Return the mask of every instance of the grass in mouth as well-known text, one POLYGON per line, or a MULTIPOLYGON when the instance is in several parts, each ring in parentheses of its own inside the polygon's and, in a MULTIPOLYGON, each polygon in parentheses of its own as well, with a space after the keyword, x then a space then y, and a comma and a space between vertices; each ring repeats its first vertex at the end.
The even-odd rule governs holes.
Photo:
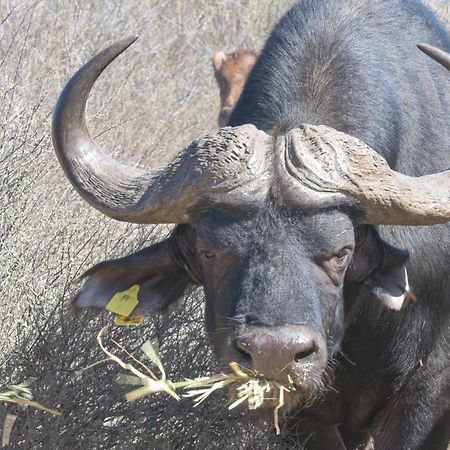
POLYGON ((191 397, 194 401, 194 407, 199 405, 210 397, 212 393, 224 388, 234 387, 237 399, 228 406, 229 410, 246 403, 248 408, 252 410, 259 408, 267 401, 278 401, 273 411, 274 424, 277 434, 280 434, 279 411, 284 405, 285 394, 296 390, 293 380, 289 377, 289 384, 283 384, 275 380, 268 379, 252 370, 243 368, 236 362, 230 362, 230 373, 221 373, 206 377, 201 377, 179 381, 172 381, 168 379, 158 351, 158 343, 146 341, 141 348, 142 352, 156 367, 160 374, 159 378, 147 365, 127 351, 121 344, 113 340, 114 345, 122 351, 132 360, 133 364, 127 363, 105 347, 102 339, 109 327, 105 326, 98 334, 97 341, 101 349, 107 356, 107 360, 113 360, 129 373, 119 375, 117 381, 121 384, 140 386, 125 395, 127 401, 134 401, 151 394, 164 392, 178 401, 182 398, 176 391, 183 390, 182 397, 191 397))

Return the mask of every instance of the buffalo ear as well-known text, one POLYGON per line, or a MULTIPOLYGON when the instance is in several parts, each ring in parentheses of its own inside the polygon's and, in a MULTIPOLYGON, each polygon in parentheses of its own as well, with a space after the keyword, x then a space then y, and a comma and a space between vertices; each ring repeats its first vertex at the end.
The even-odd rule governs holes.
POLYGON ((370 226, 364 226, 357 230, 356 237, 356 247, 355 252, 347 273, 347 280, 354 283, 359 284, 369 291, 374 298, 382 305, 390 309, 399 310, 405 305, 416 298, 410 289, 407 270, 406 266, 409 260, 409 252, 405 250, 399 249, 383 241, 374 227, 370 226))
POLYGON ((215 72, 218 73, 220 72, 225 61, 227 60, 227 56, 223 50, 216 52, 213 57, 212 60, 213 67, 215 72))
POLYGON ((406 251, 395 248, 384 242, 384 256, 382 266, 371 275, 364 283, 379 302, 389 309, 400 310, 416 297, 411 293, 406 265, 409 259, 409 255, 406 251))
POLYGON ((131 315, 143 315, 164 310, 171 304, 177 301, 186 291, 188 287, 194 284, 184 271, 173 261, 170 249, 172 236, 168 239, 125 257, 118 259, 101 262, 88 270, 83 276, 86 280, 83 286, 72 301, 72 313, 85 308, 91 308, 99 310, 103 310, 116 293, 125 291, 136 285, 140 286, 137 294, 138 304, 131 315))

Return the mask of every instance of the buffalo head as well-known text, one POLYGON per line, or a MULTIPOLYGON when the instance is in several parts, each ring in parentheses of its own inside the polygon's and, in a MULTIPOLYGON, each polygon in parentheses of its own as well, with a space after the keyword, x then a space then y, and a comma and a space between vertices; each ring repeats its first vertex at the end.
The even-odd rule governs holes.
POLYGON ((139 223, 178 223, 168 239, 124 258, 103 262, 87 271, 84 286, 73 301, 73 308, 104 308, 115 293, 139 285, 139 303, 132 315, 160 312, 178 300, 191 286, 202 285, 206 299, 206 326, 217 354, 225 363, 235 360, 281 382, 293 381, 299 389, 291 404, 310 401, 320 392, 326 369, 339 347, 344 331, 344 297, 347 285, 357 285, 371 293, 371 301, 399 310, 409 289, 405 266, 409 254, 382 242, 376 231, 375 224, 428 225, 450 221, 450 172, 414 178, 392 171, 382 157, 360 140, 325 126, 304 125, 285 134, 270 136, 251 125, 221 129, 216 133, 193 141, 166 167, 159 170, 146 171, 118 163, 97 147, 88 132, 85 122, 86 101, 94 82, 107 65, 134 41, 130 39, 116 43, 89 61, 67 84, 56 105, 53 122, 53 141, 59 160, 69 179, 84 199, 103 213, 118 220, 139 223))

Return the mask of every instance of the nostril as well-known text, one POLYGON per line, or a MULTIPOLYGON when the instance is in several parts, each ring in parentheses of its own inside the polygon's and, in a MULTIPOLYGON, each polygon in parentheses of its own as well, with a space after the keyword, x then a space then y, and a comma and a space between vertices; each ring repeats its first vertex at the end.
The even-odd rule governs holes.
POLYGON ((234 340, 234 347, 237 352, 242 360, 247 363, 251 362, 251 358, 252 359, 249 347, 249 343, 242 339, 238 338, 234 340))
POLYGON ((305 361, 303 360, 314 354, 317 350, 317 349, 316 345, 312 345, 312 346, 308 348, 303 350, 296 353, 294 357, 294 362, 298 363, 303 362, 305 361))
POLYGON ((234 342, 234 345, 236 349, 243 352, 247 354, 251 354, 250 353, 248 349, 249 345, 245 340, 238 338, 236 338, 234 342))

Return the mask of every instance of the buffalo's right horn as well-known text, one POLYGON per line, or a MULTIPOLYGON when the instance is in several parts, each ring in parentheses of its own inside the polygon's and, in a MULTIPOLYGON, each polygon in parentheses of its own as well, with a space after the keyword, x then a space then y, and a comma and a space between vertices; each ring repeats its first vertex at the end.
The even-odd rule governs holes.
POLYGON ((327 194, 331 197, 337 194, 354 197, 363 205, 366 213, 364 221, 371 224, 408 225, 433 225, 450 221, 450 170, 418 177, 410 176, 392 170, 384 158, 361 140, 326 126, 303 125, 303 129, 290 131, 290 142, 286 149, 287 154, 285 161, 287 172, 295 178, 299 184, 320 195, 327 194))
POLYGON ((227 128, 193 142, 164 169, 147 171, 117 162, 98 147, 90 135, 86 125, 85 112, 88 96, 97 78, 109 64, 135 41, 134 37, 119 41, 103 51, 86 63, 70 80, 60 95, 54 111, 52 127, 53 144, 61 165, 72 184, 85 200, 103 213, 117 220, 139 223, 182 223, 188 221, 186 212, 202 195, 215 192, 224 193, 255 178, 261 164, 261 155, 254 150, 267 144, 269 136, 249 124, 235 129, 227 128))
POLYGON ((423 52, 432 58, 443 66, 449 70, 450 70, 450 54, 445 52, 444 51, 430 45, 422 43, 423 44, 418 44, 417 47, 423 52))

